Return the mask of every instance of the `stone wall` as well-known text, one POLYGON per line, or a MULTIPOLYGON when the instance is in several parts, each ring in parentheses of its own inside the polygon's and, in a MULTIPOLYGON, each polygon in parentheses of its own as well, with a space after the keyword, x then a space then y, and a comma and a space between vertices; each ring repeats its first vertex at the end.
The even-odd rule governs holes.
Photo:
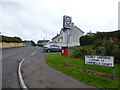
POLYGON ((11 47, 16 47, 23 46, 23 43, 8 43, 2 42, 4 43, 0 42, 0 48, 4 48, 11 47))

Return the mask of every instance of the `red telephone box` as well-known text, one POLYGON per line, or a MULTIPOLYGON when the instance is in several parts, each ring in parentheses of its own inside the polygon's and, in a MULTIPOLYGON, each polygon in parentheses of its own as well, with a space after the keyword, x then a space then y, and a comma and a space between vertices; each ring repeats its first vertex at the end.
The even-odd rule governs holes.
POLYGON ((61 55, 67 57, 68 55, 68 47, 62 47, 62 50, 61 55))

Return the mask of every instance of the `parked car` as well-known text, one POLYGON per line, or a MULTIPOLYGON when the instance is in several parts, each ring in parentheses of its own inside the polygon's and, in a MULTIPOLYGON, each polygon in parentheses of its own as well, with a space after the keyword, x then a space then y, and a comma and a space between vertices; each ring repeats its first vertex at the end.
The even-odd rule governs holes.
POLYGON ((43 51, 48 52, 60 52, 61 51, 61 47, 57 45, 55 45, 51 44, 53 45, 49 44, 44 46, 43 47, 43 51))

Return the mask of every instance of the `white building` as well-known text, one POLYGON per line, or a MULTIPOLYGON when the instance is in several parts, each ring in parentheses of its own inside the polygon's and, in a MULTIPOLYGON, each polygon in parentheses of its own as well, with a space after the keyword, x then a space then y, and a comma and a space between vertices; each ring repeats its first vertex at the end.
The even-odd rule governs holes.
POLYGON ((51 41, 47 40, 40 40, 36 43, 39 44, 37 45, 41 47, 49 43, 51 41))
MULTIPOLYGON (((68 40, 69 46, 71 46, 80 45, 79 40, 80 37, 83 36, 84 32, 76 26, 73 24, 72 25, 72 26, 70 30, 68 30, 68 40)), ((61 29, 60 34, 56 34, 58 35, 53 38, 52 39, 53 44, 54 43, 66 45, 67 40, 66 42, 67 38, 66 40, 67 36, 67 31, 63 29, 61 29)))

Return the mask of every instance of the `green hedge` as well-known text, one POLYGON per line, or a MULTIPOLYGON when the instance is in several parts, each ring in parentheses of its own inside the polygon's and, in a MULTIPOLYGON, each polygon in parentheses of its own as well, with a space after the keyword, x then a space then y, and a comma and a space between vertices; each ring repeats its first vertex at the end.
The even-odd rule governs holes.
POLYGON ((99 32, 95 34, 91 35, 86 35, 81 37, 80 40, 80 45, 82 46, 89 45, 93 44, 96 40, 100 40, 101 38, 101 40, 106 39, 108 39, 112 37, 113 38, 117 38, 120 42, 120 36, 119 38, 120 34, 120 30, 116 30, 118 31, 108 32, 99 32))
POLYGON ((82 46, 89 45, 93 44, 94 40, 93 41, 93 36, 87 35, 86 36, 82 36, 80 39, 80 45, 82 46))
POLYGON ((22 39, 18 37, 11 37, 0 35, 0 41, 3 42, 8 42, 8 43, 12 42, 21 43, 22 41, 22 39))

